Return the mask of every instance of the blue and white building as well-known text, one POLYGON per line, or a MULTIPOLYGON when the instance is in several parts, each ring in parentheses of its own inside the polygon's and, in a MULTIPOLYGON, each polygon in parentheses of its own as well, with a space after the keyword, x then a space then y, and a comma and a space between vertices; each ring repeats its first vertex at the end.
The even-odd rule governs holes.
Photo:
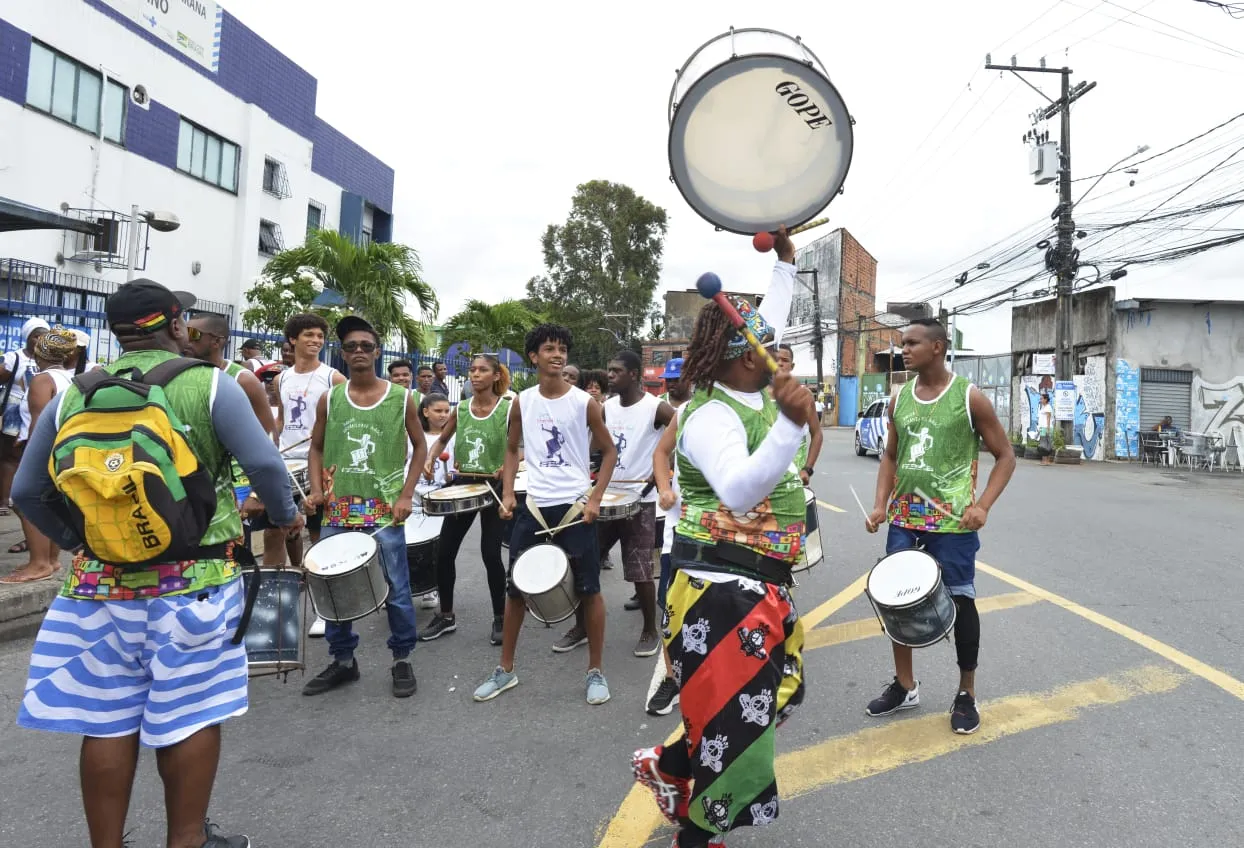
POLYGON ((359 241, 389 241, 392 235, 394 170, 316 115, 317 80, 212 0, 0 0, 0 221, 18 221, 0 230, 0 324, 31 313, 86 327, 101 336, 103 299, 133 272, 188 291, 238 321, 247 290, 271 254, 302 243, 311 228, 333 228, 359 241), (148 224, 173 212, 181 225, 164 233, 148 224), (48 228, 19 230, 25 207, 48 228))

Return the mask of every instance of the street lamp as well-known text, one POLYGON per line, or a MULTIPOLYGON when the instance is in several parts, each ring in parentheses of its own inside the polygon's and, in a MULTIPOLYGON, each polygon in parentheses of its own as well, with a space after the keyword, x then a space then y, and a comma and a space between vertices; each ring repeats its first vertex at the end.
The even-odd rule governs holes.
POLYGON ((127 283, 134 279, 138 259, 139 245, 138 224, 140 219, 147 223, 149 227, 159 232, 171 232, 176 230, 181 226, 178 216, 171 212, 163 211, 140 211, 138 205, 132 205, 131 212, 128 253, 127 260, 127 283))
POLYGON ((821 312, 819 296, 819 280, 818 271, 815 267, 810 269, 796 270, 797 275, 812 274, 813 280, 811 287, 801 279, 800 282, 805 288, 809 288, 812 294, 814 317, 814 332, 813 336, 817 378, 817 394, 824 393, 823 360, 823 336, 821 312))

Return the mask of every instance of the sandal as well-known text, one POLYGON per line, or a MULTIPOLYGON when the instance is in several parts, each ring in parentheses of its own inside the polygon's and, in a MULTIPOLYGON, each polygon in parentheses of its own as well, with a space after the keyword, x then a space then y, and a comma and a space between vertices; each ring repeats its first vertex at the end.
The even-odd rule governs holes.
POLYGON ((13 554, 28 553, 28 545, 27 541, 23 540, 22 541, 13 545, 8 549, 8 553, 13 554))

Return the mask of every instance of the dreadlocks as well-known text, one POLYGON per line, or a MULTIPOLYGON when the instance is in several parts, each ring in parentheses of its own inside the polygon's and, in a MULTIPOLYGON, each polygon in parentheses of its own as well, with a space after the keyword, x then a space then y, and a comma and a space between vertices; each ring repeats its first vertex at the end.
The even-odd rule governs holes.
POLYGON ((724 357, 728 344, 735 332, 732 324, 714 301, 703 306, 697 317, 689 346, 690 350, 683 363, 681 380, 689 391, 700 388, 711 390, 717 369, 724 357))

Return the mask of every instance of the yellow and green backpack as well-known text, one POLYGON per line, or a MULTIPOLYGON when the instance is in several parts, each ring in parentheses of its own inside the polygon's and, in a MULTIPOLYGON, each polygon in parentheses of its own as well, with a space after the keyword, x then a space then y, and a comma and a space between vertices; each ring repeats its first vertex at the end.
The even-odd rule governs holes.
POLYGON ((217 498, 213 473, 201 464, 186 436, 186 428, 169 403, 164 388, 177 376, 194 367, 216 367, 208 362, 180 357, 159 364, 145 374, 135 368, 115 374, 99 369, 77 376, 73 382, 82 394, 83 406, 60 423, 49 462, 49 473, 62 497, 55 507, 84 542, 89 556, 113 565, 140 567, 150 564, 201 558, 201 541, 215 513, 217 498))

